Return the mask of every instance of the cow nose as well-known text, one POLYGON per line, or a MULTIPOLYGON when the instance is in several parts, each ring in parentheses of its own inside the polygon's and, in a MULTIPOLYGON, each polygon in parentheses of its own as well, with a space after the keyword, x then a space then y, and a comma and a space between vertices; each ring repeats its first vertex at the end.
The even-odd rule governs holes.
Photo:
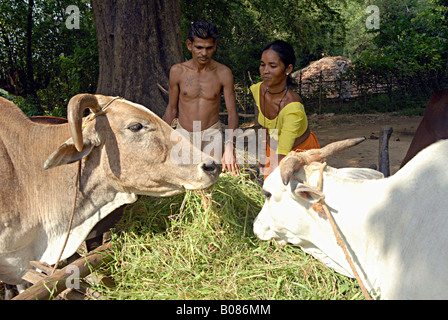
POLYGON ((200 166, 207 174, 215 176, 216 174, 217 176, 218 169, 217 171, 217 166, 215 162, 212 158, 209 158, 200 164, 200 166))

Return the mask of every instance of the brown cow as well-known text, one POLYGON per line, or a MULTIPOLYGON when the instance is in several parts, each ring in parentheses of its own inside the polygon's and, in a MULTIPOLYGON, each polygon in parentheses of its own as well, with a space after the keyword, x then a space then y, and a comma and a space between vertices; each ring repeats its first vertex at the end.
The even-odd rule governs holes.
POLYGON ((23 284, 22 276, 30 266, 28 262, 34 260, 54 264, 62 248, 73 206, 75 211, 71 233, 62 259, 72 255, 96 224, 110 213, 125 204, 135 202, 138 195, 167 196, 182 192, 186 189, 202 189, 216 183, 218 173, 215 161, 201 152, 202 163, 180 163, 172 151, 180 145, 198 152, 189 142, 153 113, 143 106, 121 99, 97 95, 82 94, 72 98, 67 109, 69 123, 51 125, 32 122, 16 105, 0 97, 0 180, 2 184, 0 191, 0 281, 11 284, 23 284), (81 160, 78 191, 75 203, 73 203, 78 169, 78 160, 81 160), (93 111, 88 118, 81 118, 86 107, 93 111))
MULTIPOLYGON (((103 238, 103 234, 107 232, 117 224, 122 217, 124 213, 124 207, 120 207, 105 217, 105 218, 98 222, 85 239, 86 243, 87 250, 90 251, 94 249, 98 244, 101 244, 103 238)), ((36 123, 47 124, 61 124, 69 122, 64 118, 52 116, 33 116, 29 119, 36 123)))
POLYGON ((407 153, 401 164, 402 167, 419 152, 431 144, 442 139, 448 139, 448 89, 444 89, 434 94, 429 101, 425 110, 424 116, 416 131, 407 153))

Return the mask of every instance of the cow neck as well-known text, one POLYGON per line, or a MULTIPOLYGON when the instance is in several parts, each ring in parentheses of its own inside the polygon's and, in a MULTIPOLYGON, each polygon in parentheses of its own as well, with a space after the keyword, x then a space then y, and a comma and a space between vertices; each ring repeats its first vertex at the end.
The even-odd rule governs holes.
MULTIPOLYGON (((67 233, 60 253, 57 259, 53 269, 52 274, 56 271, 68 241, 70 232, 71 230, 75 212, 76 208, 76 201, 80 185, 80 181, 81 167, 82 160, 78 160, 78 164, 74 192, 73 205, 71 215, 69 222, 67 233)), ((100 111, 92 113, 86 118, 86 122, 84 123, 83 127, 85 127, 87 122, 94 120, 97 117, 105 114, 105 112, 115 100, 122 99, 121 97, 117 96, 112 99, 103 106, 100 111)))
MULTIPOLYGON (((324 199, 322 199, 318 202, 313 204, 313 208, 321 217, 323 213, 328 220, 329 221, 335 236, 337 244, 340 246, 344 253, 347 261, 350 266, 355 277, 358 282, 366 300, 372 300, 358 273, 347 249, 347 246, 341 235, 333 217, 326 204, 324 199)), ((322 193, 323 179, 323 173, 328 163, 324 162, 319 169, 319 174, 318 183, 317 187, 310 186, 308 176, 306 177, 308 186, 322 193)))
POLYGON ((73 221, 76 207, 76 201, 78 193, 80 181, 81 165, 81 161, 83 160, 78 160, 77 172, 76 176, 74 192, 73 205, 68 227, 66 237, 60 253, 53 268, 52 273, 53 274, 56 270, 58 266, 63 253, 67 244, 73 221))

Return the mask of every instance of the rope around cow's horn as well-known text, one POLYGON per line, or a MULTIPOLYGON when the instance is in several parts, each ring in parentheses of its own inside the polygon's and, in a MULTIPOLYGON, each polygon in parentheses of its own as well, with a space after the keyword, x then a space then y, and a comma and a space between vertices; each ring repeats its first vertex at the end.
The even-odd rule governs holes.
MULTIPOLYGON (((349 264, 351 269, 355 276, 355 277, 359 284, 362 292, 367 300, 372 300, 372 299, 362 281, 348 252, 347 247, 337 227, 332 215, 327 206, 324 199, 322 199, 318 202, 320 203, 333 230, 336 240, 337 244, 341 247, 345 255, 346 259, 349 264)), ((325 161, 319 169, 319 179, 317 189, 322 192, 323 176, 323 172, 327 164, 325 161)))

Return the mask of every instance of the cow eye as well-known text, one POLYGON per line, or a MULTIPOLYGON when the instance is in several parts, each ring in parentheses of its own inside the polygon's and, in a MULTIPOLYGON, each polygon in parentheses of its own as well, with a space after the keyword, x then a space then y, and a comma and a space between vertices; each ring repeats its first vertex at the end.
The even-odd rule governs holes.
POLYGON ((144 126, 140 123, 136 123, 131 125, 127 128, 133 132, 137 132, 141 130, 143 127, 144 126))
POLYGON ((264 196, 268 199, 273 195, 269 192, 263 189, 262 192, 264 196))

